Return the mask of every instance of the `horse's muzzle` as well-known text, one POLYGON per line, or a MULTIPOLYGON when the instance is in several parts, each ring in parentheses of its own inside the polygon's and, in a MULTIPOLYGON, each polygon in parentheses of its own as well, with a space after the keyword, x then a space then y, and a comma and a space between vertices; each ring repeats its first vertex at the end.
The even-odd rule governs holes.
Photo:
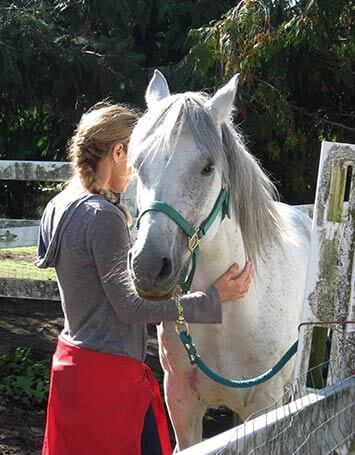
POLYGON ((138 254, 132 248, 128 255, 128 269, 135 289, 139 296, 148 300, 166 300, 171 298, 178 283, 179 271, 174 270, 172 259, 166 256, 152 255, 145 254, 144 250, 138 254))

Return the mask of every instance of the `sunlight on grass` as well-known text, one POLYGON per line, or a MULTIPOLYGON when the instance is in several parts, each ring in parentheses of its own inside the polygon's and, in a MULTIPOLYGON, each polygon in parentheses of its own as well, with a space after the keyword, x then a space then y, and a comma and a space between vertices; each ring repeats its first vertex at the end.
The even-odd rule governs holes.
POLYGON ((35 266, 34 263, 37 253, 37 246, 32 246, 30 247, 23 247, 0 249, 0 277, 3 278, 36 279, 43 280, 55 280, 56 278, 55 272, 53 268, 45 269, 40 269, 35 266))

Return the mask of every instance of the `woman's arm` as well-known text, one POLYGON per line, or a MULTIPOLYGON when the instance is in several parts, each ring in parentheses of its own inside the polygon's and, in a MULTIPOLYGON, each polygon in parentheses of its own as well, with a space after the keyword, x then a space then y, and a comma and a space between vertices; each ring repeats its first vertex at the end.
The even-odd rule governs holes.
MULTIPOLYGON (((95 221, 89 232, 88 239, 88 245, 94 258, 103 289, 112 307, 119 318, 128 323, 147 323, 161 321, 175 321, 178 315, 176 305, 173 299, 165 301, 150 301, 142 299, 136 295, 130 283, 127 268, 127 257, 130 246, 129 232, 126 223, 121 214, 105 210, 101 210, 96 213, 95 221)), ((187 322, 198 323, 219 323, 222 319, 221 303, 219 293, 213 285, 207 292, 195 292, 182 297, 182 303, 184 310, 184 315, 187 322)))

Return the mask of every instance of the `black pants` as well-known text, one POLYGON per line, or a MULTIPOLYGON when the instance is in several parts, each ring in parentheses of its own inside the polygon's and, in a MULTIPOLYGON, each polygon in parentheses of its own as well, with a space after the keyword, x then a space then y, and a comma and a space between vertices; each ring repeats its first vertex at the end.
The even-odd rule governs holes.
POLYGON ((153 410, 151 404, 147 411, 145 418, 141 441, 142 443, 142 455, 162 455, 162 452, 160 442, 159 435, 153 410))

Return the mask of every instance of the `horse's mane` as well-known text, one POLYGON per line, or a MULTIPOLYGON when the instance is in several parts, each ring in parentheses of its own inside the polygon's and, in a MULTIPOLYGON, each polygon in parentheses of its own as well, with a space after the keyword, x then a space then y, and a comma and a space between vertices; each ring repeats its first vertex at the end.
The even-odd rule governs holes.
POLYGON ((159 108, 149 110, 139 121, 134 131, 130 142, 129 153, 130 160, 139 168, 142 164, 141 148, 150 151, 143 156, 143 161, 149 158, 153 159, 158 150, 162 147, 167 155, 167 166, 176 148, 172 146, 180 134, 188 132, 194 136, 197 146, 213 160, 230 192, 234 215, 237 222, 240 226, 247 256, 256 264, 259 258, 264 256, 266 246, 279 246, 281 242, 281 235, 283 224, 274 203, 278 196, 276 188, 269 178, 262 170, 256 159, 249 153, 240 133, 234 128, 231 117, 223 123, 220 132, 204 104, 210 98, 204 93, 187 92, 183 94, 170 96, 158 103, 159 108))

